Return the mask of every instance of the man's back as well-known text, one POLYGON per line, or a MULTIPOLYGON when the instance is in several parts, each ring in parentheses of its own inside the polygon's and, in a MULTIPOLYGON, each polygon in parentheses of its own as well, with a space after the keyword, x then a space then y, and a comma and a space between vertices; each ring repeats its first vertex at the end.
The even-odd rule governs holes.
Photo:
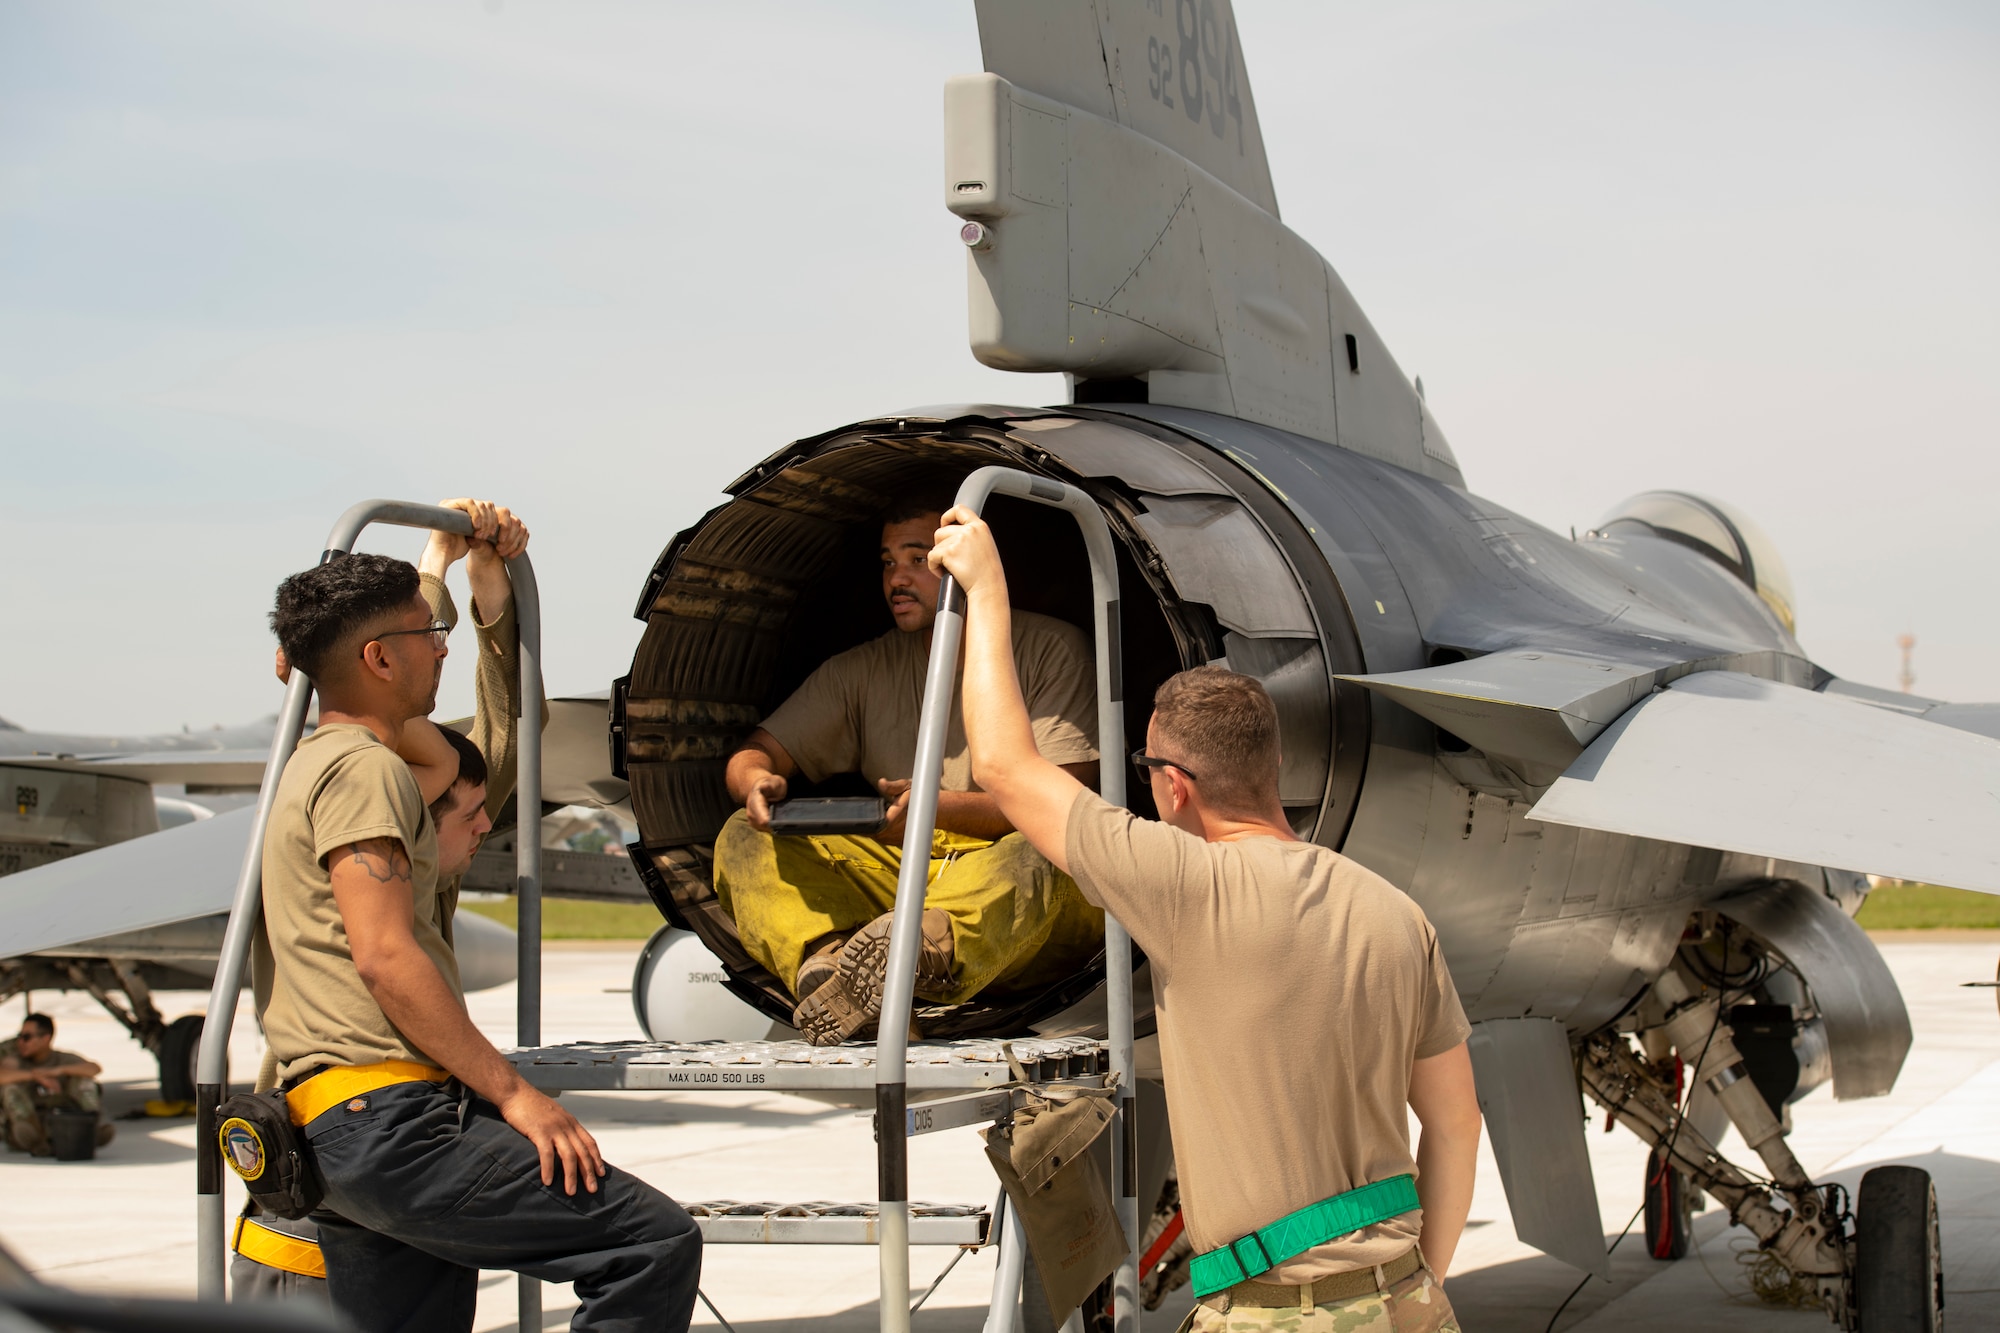
MULTIPOLYGON (((1156 821, 1141 820, 1087 792, 1078 795, 1068 821, 1068 862, 1081 889, 1124 921, 1152 964, 1180 1184, 1190 1237, 1198 1251, 1213 1249, 1318 1200, 1413 1170, 1406 1111, 1412 1064, 1460 1044, 1469 1031, 1429 924, 1414 903, 1380 877, 1326 847, 1263 836, 1211 843, 1156 821)), ((1413 1214, 1305 1252, 1265 1279, 1295 1283, 1394 1259, 1418 1238, 1413 1214)))

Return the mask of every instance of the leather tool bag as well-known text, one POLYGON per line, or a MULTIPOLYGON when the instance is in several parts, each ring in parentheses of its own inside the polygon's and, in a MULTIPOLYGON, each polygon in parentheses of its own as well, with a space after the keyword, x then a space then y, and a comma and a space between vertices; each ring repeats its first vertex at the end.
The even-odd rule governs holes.
POLYGON ((1011 1123, 995 1126, 984 1133, 987 1155, 1013 1206, 1017 1209, 1049 1303, 1051 1321, 1059 1326, 1128 1255, 1131 1246, 1118 1221, 1110 1185, 1098 1154, 1090 1151, 1111 1125, 1114 1088, 1064 1088, 1030 1096, 1027 1105, 1014 1112, 1011 1123))
POLYGON ((312 1160, 310 1147, 302 1130, 293 1124, 285 1094, 275 1091, 238 1094, 221 1103, 216 1112, 221 1155, 228 1167, 240 1178, 261 1209, 285 1220, 303 1218, 319 1205, 324 1193, 324 1185, 312 1160))

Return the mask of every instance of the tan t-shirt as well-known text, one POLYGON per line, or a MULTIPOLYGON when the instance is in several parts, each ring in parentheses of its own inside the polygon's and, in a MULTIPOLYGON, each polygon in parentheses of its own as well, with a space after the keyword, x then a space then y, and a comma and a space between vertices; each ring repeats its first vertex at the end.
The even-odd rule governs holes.
MULTIPOLYGON (((1188 1233, 1197 1253, 1214 1249, 1309 1204, 1374 1181, 1415 1171, 1406 1110, 1412 1063, 1451 1050, 1470 1030, 1429 922, 1415 902, 1377 875, 1326 847, 1261 837, 1213 844, 1157 821, 1140 819, 1086 790, 1070 809, 1067 837, 1068 868, 1086 897, 1122 921, 1151 963, 1178 1179, 1188 1233)), ((1292 1285, 1390 1260, 1417 1241, 1422 1214, 1415 1211, 1306 1252, 1261 1279, 1292 1285)))
POLYGON ((356 1065, 395 1059, 435 1063, 397 1030, 369 993, 353 963, 346 932, 332 892, 326 857, 338 848, 376 837, 398 840, 410 856, 416 940, 463 1003, 458 968, 441 921, 435 826, 408 765, 358 723, 323 725, 302 743, 285 769, 276 792, 263 858, 264 936, 253 953, 253 981, 260 1017, 282 1079, 319 1065, 356 1065))
MULTIPOLYGON (((761 725, 779 741, 806 777, 815 782, 835 774, 858 771, 871 782, 911 778, 929 650, 929 635, 893 629, 880 637, 828 659, 761 725)), ((1012 615, 1012 638, 1016 663, 1037 746, 1043 757, 1056 764, 1084 763, 1098 758, 1095 666, 1087 638, 1075 626, 1047 616, 1017 611, 1012 615)), ((955 690, 943 765, 942 790, 975 791, 960 708, 960 691, 955 690)))
POLYGON ((17 1038, 10 1038, 0 1044, 0 1068, 17 1069, 57 1069, 62 1067, 92 1063, 80 1054, 50 1048, 39 1060, 19 1055, 17 1038))

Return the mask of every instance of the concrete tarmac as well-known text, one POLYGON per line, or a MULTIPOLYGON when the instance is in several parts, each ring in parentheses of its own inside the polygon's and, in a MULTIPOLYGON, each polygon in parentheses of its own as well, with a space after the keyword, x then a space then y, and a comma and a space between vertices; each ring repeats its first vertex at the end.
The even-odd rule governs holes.
MULTIPOLYGON (((1916 1043, 1893 1094, 1883 1098, 1837 1104, 1823 1087, 1794 1107, 1793 1146, 1808 1169, 1855 1186, 1868 1166, 1898 1161, 1926 1167, 1936 1178, 1943 1217, 1948 1316, 1954 1328, 2000 1327, 2000 1033, 1993 991, 1960 985, 1992 978, 2000 934, 1942 939, 1907 933, 1882 943, 1914 1019, 1916 1043)), ((194 1283, 193 1122, 119 1120, 119 1138, 92 1163, 60 1164, 0 1153, 0 1239, 43 1279, 97 1292, 192 1294, 194 1283)), ((874 1193, 874 1155, 867 1114, 779 1094, 579 1094, 564 1099, 598 1137, 607 1158, 683 1200, 868 1200, 874 1193)), ((1675 1264, 1649 1259, 1638 1224, 1611 1255, 1612 1282, 1586 1282, 1553 1326, 1573 1330, 1807 1330, 1830 1327, 1819 1313, 1766 1307, 1751 1294, 1742 1258, 1751 1241, 1712 1207, 1696 1220, 1697 1253, 1675 1264)), ((710 1246, 702 1288, 737 1330, 876 1328, 876 1256, 866 1248, 710 1246)), ((1483 1151, 1472 1219, 1447 1290, 1472 1333, 1541 1333, 1580 1277, 1516 1240, 1493 1158, 1483 1151)), ((546 1040, 638 1038, 628 987, 637 944, 549 945, 545 961, 546 1040)), ((108 1112, 120 1116, 158 1093, 151 1059, 84 995, 42 993, 33 1002, 58 1020, 58 1045, 104 1064, 108 1112)), ((990 1201, 998 1189, 972 1129, 925 1136, 911 1142, 912 1193, 939 1202, 990 1201)), ((1626 1130, 1589 1137, 1607 1246, 1639 1205, 1646 1152, 1626 1130)), ((963 1256, 913 1322, 918 1330, 978 1330, 984 1318, 993 1269, 992 1250, 963 1256)), ((482 1276, 478 1329, 513 1328, 515 1277, 482 1276)), ((474 1018, 501 1044, 511 1040, 514 994, 510 986, 470 997, 474 1018)), ((254 1071, 261 1050, 246 996, 231 1046, 238 1079, 254 1071)), ((920 1292, 956 1253, 927 1247, 913 1252, 913 1280, 920 1292)), ((567 1289, 544 1288, 545 1327, 565 1328, 575 1303, 567 1289)), ((1143 1325, 1171 1330, 1189 1306, 1185 1289, 1143 1325)), ((168 1017, 201 1009, 205 996, 173 993, 159 998, 168 1017)), ((0 1010, 0 1022, 15 1023, 25 1010, 19 997, 0 1010)), ((1732 1133, 1723 1151, 1752 1161, 1732 1133)), ((698 1307, 697 1325, 717 1324, 698 1307)))

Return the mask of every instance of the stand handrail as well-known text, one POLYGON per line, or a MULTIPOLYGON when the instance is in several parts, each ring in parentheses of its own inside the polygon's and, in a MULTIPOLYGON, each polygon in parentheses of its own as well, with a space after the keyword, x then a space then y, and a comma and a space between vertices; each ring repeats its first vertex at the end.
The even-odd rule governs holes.
MULTIPOLYGON (((944 747, 955 686, 966 602, 956 580, 947 574, 941 582, 920 720, 876 1048, 879 1225, 880 1315, 882 1333, 909 1333, 909 1201, 905 1120, 907 1100, 907 1042, 944 747)), ((1095 618, 1101 796, 1115 806, 1125 805, 1124 735, 1117 565, 1108 527, 1095 500, 1077 487, 1010 468, 988 465, 969 474, 957 492, 956 503, 979 513, 992 494, 1004 494, 1065 510, 1078 522, 1090 561, 1095 618)), ((1108 912, 1105 919, 1109 1045, 1118 1101, 1112 1127, 1112 1179, 1118 1219, 1130 1248, 1139 1241, 1135 1172, 1132 961, 1130 936, 1108 912)), ((1118 1333, 1135 1333, 1138 1326, 1137 1255, 1133 1247, 1114 1275, 1114 1322, 1118 1333)))
MULTIPOLYGON (((314 686, 295 664, 260 788, 250 839, 239 875, 210 995, 196 1062, 197 1138, 197 1287, 201 1299, 225 1298, 226 1238, 220 1147, 215 1135, 215 1112, 221 1101, 228 1045, 250 946, 261 921, 261 863, 270 813, 282 772, 298 744, 314 686)), ((516 798, 521 830, 517 835, 518 953, 517 1042, 525 1046, 540 1041, 541 883, 539 820, 541 803, 542 697, 539 593, 531 562, 525 552, 507 561, 518 630, 523 724, 519 729, 516 798)), ((351 506, 334 524, 319 562, 323 564, 350 553, 360 533, 373 522, 471 536, 473 523, 464 512, 432 505, 376 499, 351 506)), ((522 1328, 540 1328, 540 1284, 525 1276, 519 1281, 522 1328)))

